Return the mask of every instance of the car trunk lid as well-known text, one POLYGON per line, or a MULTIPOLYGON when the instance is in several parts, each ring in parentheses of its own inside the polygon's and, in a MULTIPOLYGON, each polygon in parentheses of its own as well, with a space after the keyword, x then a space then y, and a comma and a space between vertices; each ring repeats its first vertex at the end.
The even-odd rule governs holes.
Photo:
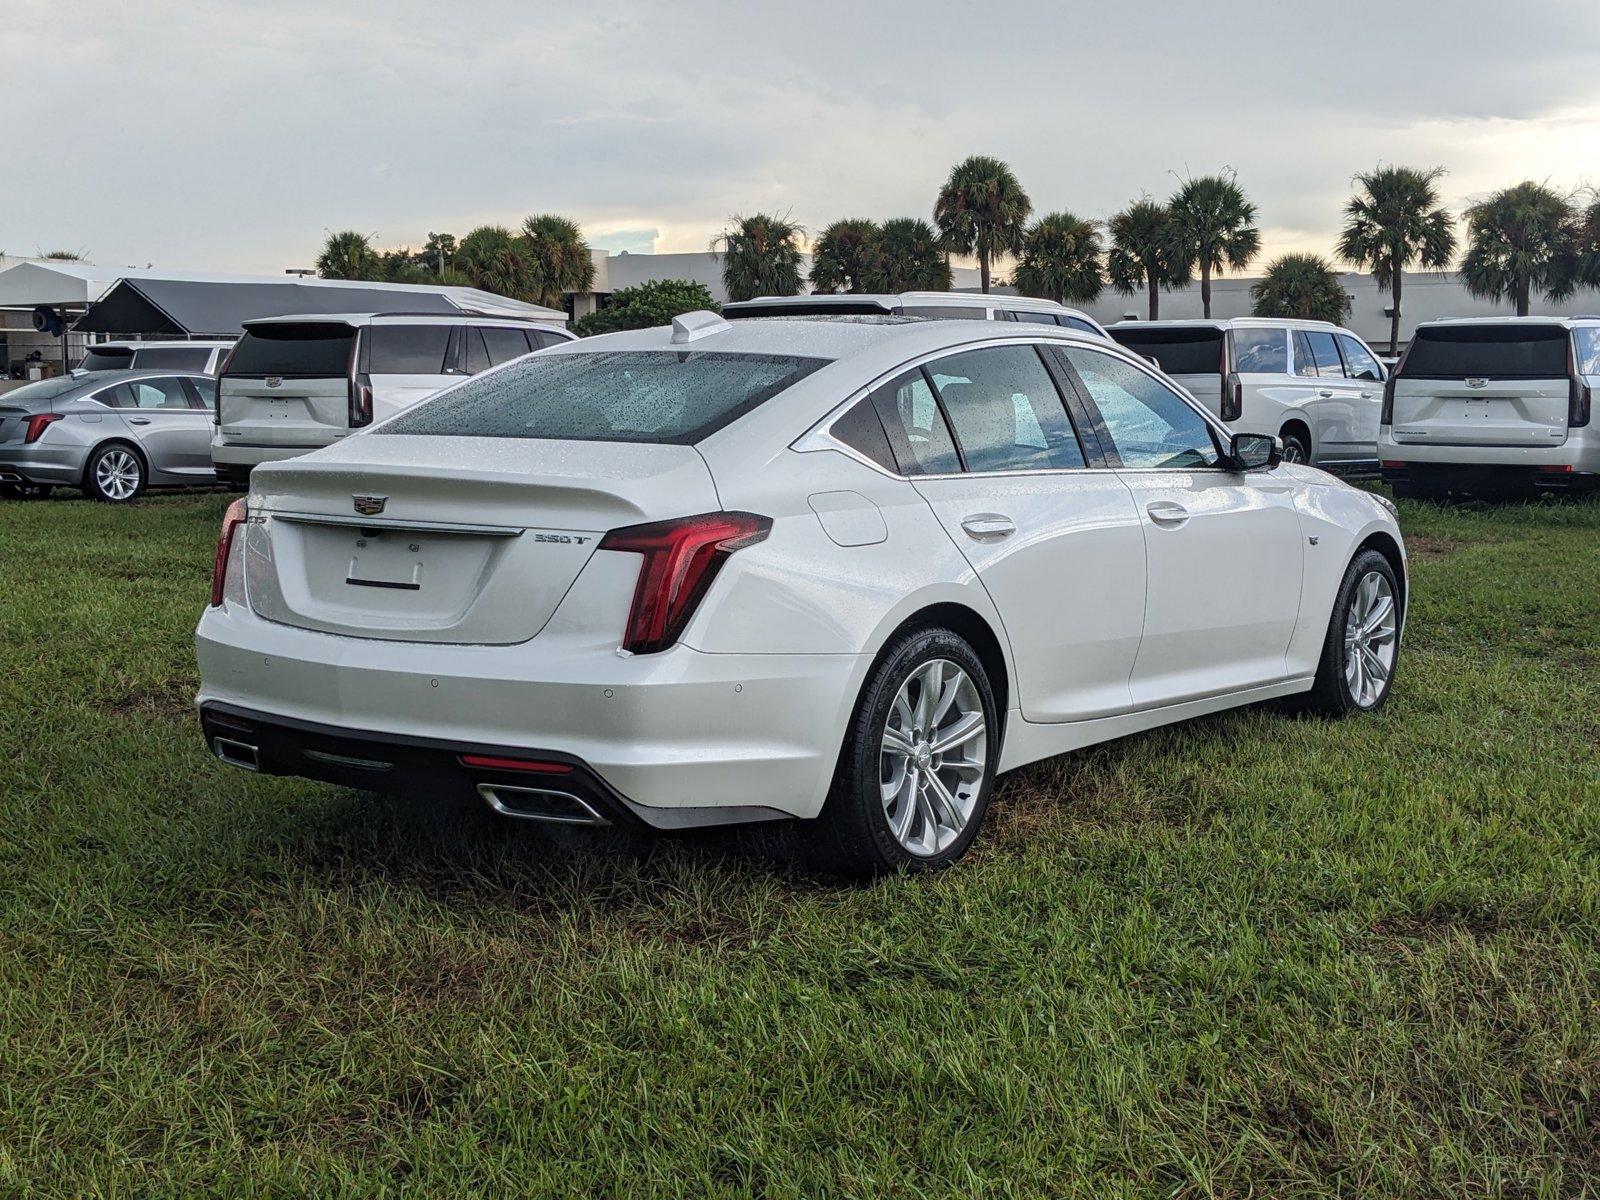
POLYGON ((250 604, 260 616, 286 624, 353 636, 417 642, 504 644, 527 641, 542 630, 607 530, 642 521, 717 509, 716 493, 707 467, 691 446, 466 437, 419 437, 373 434, 351 439, 334 458, 309 458, 259 467, 252 481, 260 517, 247 532, 246 578, 250 604))
POLYGON ((350 400, 358 340, 356 328, 341 321, 291 322, 265 321, 250 323, 219 378, 216 416, 224 441, 263 446, 301 447, 326 445, 348 433, 350 426, 350 400))
POLYGON ((1391 433, 1396 443, 1477 446, 1543 447, 1562 445, 1567 436, 1571 386, 1569 375, 1570 343, 1566 328, 1555 325, 1466 325, 1419 329, 1394 381, 1391 433))

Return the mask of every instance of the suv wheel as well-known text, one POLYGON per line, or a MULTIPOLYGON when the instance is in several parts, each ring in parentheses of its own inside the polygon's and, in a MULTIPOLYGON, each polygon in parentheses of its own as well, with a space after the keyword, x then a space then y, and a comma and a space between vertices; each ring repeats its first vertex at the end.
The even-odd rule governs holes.
POLYGON ((998 727, 992 690, 981 661, 966 640, 946 628, 913 630, 897 638, 879 659, 861 692, 823 813, 805 830, 812 858, 818 867, 845 874, 868 876, 899 869, 930 870, 947 867, 963 855, 977 833, 990 796, 998 750, 998 727))
POLYGON ((143 461, 133 449, 124 443, 112 442, 97 448, 90 457, 85 469, 84 490, 91 498, 110 503, 127 503, 135 499, 145 490, 147 479, 143 461))
POLYGON ((1280 435, 1282 446, 1282 461, 1296 463, 1309 463, 1311 455, 1309 446, 1302 435, 1296 432, 1285 432, 1280 435))

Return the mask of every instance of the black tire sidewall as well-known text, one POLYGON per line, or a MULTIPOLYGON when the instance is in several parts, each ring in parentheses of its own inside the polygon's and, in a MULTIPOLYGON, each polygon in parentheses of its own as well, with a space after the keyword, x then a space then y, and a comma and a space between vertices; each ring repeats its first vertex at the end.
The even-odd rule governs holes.
POLYGON ((1296 461, 1301 465, 1309 465, 1311 456, 1310 445, 1297 433, 1290 432, 1281 434, 1280 438, 1285 448, 1285 461, 1296 461), (1301 456, 1298 460, 1288 460, 1287 447, 1292 443, 1300 448, 1301 456))
POLYGON ((84 491, 94 500, 110 504, 130 503, 142 496, 148 485, 148 469, 141 454, 130 445, 120 442, 109 442, 96 448, 87 461, 84 473, 84 491), (116 450, 124 450, 131 454, 139 468, 140 476, 138 485, 131 496, 124 500, 118 500, 103 493, 96 478, 96 469, 101 459, 107 454, 116 450))
MULTIPOLYGON (((1398 609, 1401 592, 1393 567, 1384 556, 1368 548, 1357 554, 1348 567, 1338 595, 1330 623, 1328 637, 1330 680, 1335 686, 1342 711, 1353 714, 1374 712, 1383 707, 1393 689, 1400 663, 1399 648, 1397 644, 1394 664, 1378 700, 1370 706, 1364 707, 1351 695, 1345 674, 1348 652, 1344 643, 1344 632, 1349 613, 1360 580, 1375 571, 1387 578, 1398 609)), ((1397 640, 1399 635, 1401 612, 1397 612, 1397 640)))
POLYGON ((855 710, 830 805, 837 804, 847 811, 837 814, 844 828, 867 844, 879 870, 940 870, 952 864, 966 852, 981 826, 993 788, 995 766, 1000 746, 998 714, 988 674, 972 646, 953 631, 940 627, 911 631, 892 642, 870 673, 855 710), (939 657, 956 663, 975 683, 983 705, 988 741, 985 770, 968 826, 957 840, 936 856, 924 857, 911 854, 893 836, 881 800, 881 737, 895 698, 907 679, 921 665, 939 657))

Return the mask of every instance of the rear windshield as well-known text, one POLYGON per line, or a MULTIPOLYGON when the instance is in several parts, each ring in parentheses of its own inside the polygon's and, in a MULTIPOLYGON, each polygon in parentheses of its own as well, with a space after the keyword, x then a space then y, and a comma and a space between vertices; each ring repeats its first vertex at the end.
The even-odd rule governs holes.
POLYGON ((1168 375, 1221 374, 1223 331, 1213 328, 1114 328, 1109 331, 1115 341, 1139 354, 1156 361, 1168 375))
POLYGON ((686 351, 614 351, 530 357, 466 382, 400 415, 376 432, 416 435, 495 437, 691 444, 738 418, 823 365, 828 360, 788 356, 686 351))
POLYGON ((1552 379, 1565 377, 1568 370, 1568 334, 1565 328, 1554 324, 1533 326, 1511 325, 1473 325, 1417 329, 1399 374, 1403 378, 1462 380, 1471 377, 1499 379, 1552 379))
POLYGON ((210 360, 211 350, 207 347, 179 347, 140 348, 137 352, 136 366, 142 369, 147 368, 180 371, 204 372, 210 360))
POLYGON ((78 365, 81 370, 92 372, 128 369, 132 365, 133 351, 127 348, 91 348, 78 365))
POLYGON ((346 325, 328 322, 300 324, 278 324, 259 327, 246 333, 237 344, 227 367, 228 376, 258 376, 343 377, 349 372, 354 329, 346 325))

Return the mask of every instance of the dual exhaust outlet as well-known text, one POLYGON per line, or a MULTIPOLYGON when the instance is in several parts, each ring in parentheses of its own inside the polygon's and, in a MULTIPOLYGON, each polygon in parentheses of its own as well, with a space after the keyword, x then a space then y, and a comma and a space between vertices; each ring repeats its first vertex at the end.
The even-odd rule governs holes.
MULTIPOLYGON (((581 797, 563 790, 499 783, 482 782, 477 785, 477 791, 491 809, 503 816, 573 826, 602 826, 610 823, 607 818, 581 797)), ((261 771, 261 757, 257 746, 232 737, 214 736, 211 743, 215 757, 229 765, 256 772, 261 771)), ((392 764, 306 750, 307 755, 321 761, 365 769, 388 769, 392 764)))

